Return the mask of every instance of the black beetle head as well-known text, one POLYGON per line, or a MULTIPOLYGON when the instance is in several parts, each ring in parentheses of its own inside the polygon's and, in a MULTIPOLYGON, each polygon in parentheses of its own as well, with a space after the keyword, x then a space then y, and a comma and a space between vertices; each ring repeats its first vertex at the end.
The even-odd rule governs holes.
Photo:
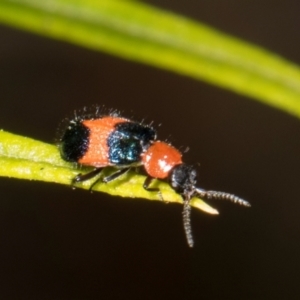
POLYGON ((197 179, 197 172, 194 166, 184 164, 180 164, 180 165, 175 166, 172 170, 169 177, 170 183, 173 189, 184 197, 184 199, 189 199, 195 192, 196 187, 195 186, 197 182, 196 177, 197 179))

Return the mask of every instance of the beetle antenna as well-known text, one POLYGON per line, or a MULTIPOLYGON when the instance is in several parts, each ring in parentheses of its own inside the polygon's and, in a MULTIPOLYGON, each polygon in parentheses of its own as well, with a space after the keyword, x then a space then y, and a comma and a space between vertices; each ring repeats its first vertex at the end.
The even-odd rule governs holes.
POLYGON ((249 202, 237 196, 225 192, 215 191, 208 191, 198 188, 196 188, 195 191, 198 196, 201 197, 208 199, 213 199, 228 200, 236 204, 238 204, 243 206, 250 207, 251 205, 249 202))
POLYGON ((190 197, 185 197, 183 203, 183 213, 182 211, 183 217, 183 224, 186 237, 189 247, 193 247, 194 243, 191 226, 191 210, 190 201, 190 197))

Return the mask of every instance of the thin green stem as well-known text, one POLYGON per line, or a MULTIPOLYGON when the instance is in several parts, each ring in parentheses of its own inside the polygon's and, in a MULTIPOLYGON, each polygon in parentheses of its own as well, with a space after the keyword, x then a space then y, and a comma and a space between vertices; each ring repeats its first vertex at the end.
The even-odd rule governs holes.
MULTIPOLYGON (((8 132, 0 131, 0 176, 57 183, 71 186, 72 180, 78 173, 88 171, 88 168, 80 169, 74 164, 67 163, 60 158, 59 152, 56 146, 48 144, 25 137, 19 136, 8 132)), ((143 183, 146 177, 131 171, 119 179, 107 184, 99 182, 92 190, 106 193, 113 195, 130 198, 141 198, 160 201, 160 197, 157 193, 149 192, 143 188, 143 183)), ((172 190, 168 184, 157 180, 156 184, 162 192, 163 197, 166 202, 182 203, 182 198, 172 190)), ((199 198, 194 198, 191 205, 197 208, 212 214, 219 213, 199 198)), ((88 181, 75 186, 79 188, 88 189, 93 181, 88 181)), ((103 177, 113 172, 112 168, 106 168, 104 171, 103 177)))
POLYGON ((175 14, 149 6, 138 1, 100 0, 96 1, 92 0, 0 0, 0 22, 19 28, 93 49, 104 51, 128 59, 145 63, 212 83, 251 97, 265 103, 300 117, 300 70, 298 66, 268 51, 237 39, 204 25, 175 14))

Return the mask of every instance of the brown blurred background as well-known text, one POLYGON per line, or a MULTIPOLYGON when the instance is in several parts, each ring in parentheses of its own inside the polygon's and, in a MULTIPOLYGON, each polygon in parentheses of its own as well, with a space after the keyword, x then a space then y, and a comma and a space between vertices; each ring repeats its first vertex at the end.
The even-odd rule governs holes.
MULTIPOLYGON (((253 207, 249 209, 218 201, 211 204, 220 210, 220 216, 212 216, 193 210, 192 214, 195 248, 190 250, 186 244, 182 226, 182 206, 174 204, 167 205, 143 200, 118 198, 53 184, 0 178, 0 293, 2 299, 286 299, 299 299, 300 241, 300 197, 299 189, 300 167, 300 122, 296 118, 241 96, 192 79, 49 39, 1 26, 0 35, 0 129, 53 143, 58 122, 74 109, 93 104, 102 104, 125 111, 127 116, 135 115, 138 120, 145 118, 158 126, 160 139, 169 139, 176 147, 191 147, 185 158, 188 163, 199 163, 199 186, 234 193, 250 201, 253 207)), ((300 4, 297 0, 278 1, 231 1, 195 1, 149 1, 149 2, 204 22, 216 28, 269 49, 300 65, 299 13, 300 4)))

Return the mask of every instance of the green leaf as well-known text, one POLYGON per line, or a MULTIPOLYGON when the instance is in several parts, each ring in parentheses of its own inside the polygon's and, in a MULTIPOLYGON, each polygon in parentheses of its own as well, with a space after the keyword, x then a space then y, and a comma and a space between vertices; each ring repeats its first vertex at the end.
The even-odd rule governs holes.
POLYGON ((270 52, 222 33, 204 25, 172 13, 155 8, 137 1, 94 0, 0 0, 0 21, 13 26, 65 41, 71 42, 82 46, 107 52, 125 58, 145 63, 212 83, 251 97, 300 117, 300 71, 299 67, 270 52))
MULTIPOLYGON (((61 159, 57 147, 39 141, 5 132, 0 130, 0 176, 11 177, 21 179, 35 180, 70 185, 72 180, 78 173, 88 171, 88 168, 81 168, 79 171, 75 164, 67 163, 61 159)), ((146 176, 139 175, 132 171, 117 180, 106 184, 101 182, 94 187, 92 191, 99 191, 118 196, 133 198, 144 198, 150 200, 160 200, 157 193, 149 192, 142 187, 146 176)), ((163 197, 166 202, 171 202, 182 203, 182 198, 166 183, 157 181, 156 185, 161 190, 163 197)), ((213 214, 219 213, 199 198, 195 198, 191 201, 191 205, 206 212, 213 214)), ((81 188, 88 189, 93 181, 89 181, 75 186, 81 188)), ((105 168, 103 176, 105 176, 112 172, 113 168, 105 168)))

